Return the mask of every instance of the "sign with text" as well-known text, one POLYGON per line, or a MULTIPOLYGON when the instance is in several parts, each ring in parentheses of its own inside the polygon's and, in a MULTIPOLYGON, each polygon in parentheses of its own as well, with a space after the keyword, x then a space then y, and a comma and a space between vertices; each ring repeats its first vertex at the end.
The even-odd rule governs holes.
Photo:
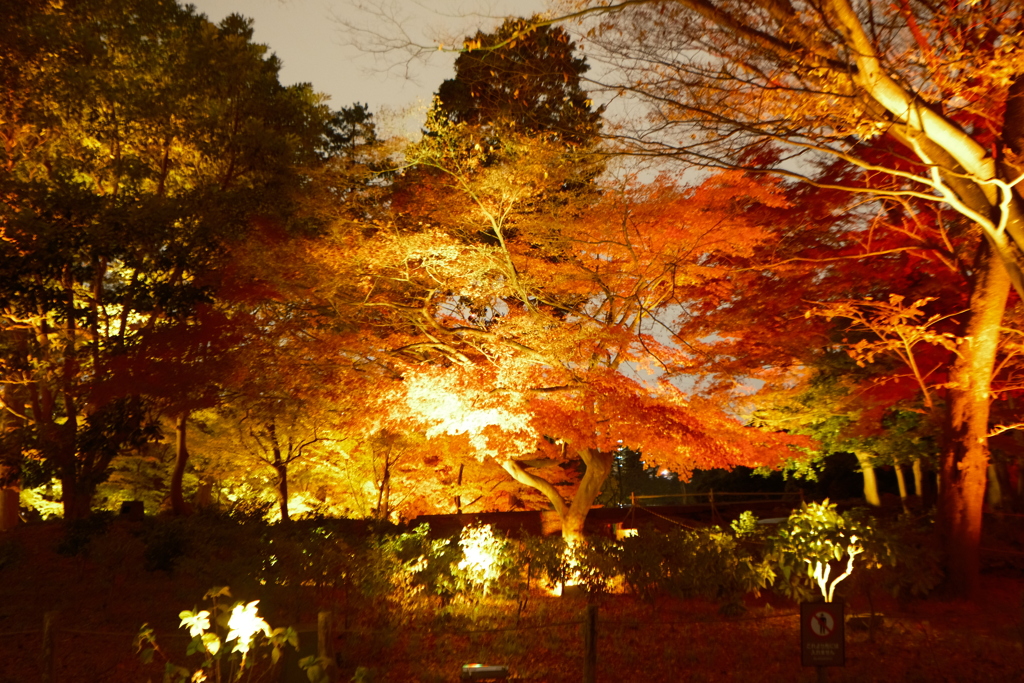
POLYGON ((844 602, 836 601, 831 603, 817 602, 801 603, 801 645, 803 666, 845 666, 844 602))

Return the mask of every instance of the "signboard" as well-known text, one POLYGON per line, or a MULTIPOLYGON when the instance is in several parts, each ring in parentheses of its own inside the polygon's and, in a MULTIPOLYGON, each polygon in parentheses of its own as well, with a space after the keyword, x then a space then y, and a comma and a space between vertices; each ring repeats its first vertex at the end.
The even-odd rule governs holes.
POLYGON ((844 604, 841 600, 830 603, 819 602, 801 603, 801 646, 803 666, 845 666, 844 604))

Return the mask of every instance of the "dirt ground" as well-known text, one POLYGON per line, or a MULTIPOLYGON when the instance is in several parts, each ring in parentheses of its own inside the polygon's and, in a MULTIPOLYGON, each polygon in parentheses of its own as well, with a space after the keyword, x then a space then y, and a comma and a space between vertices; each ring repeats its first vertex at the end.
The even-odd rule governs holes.
MULTIPOLYGON (((66 556, 55 552, 63 530, 47 522, 0 534, 0 683, 26 683, 42 680, 43 614, 56 611, 57 630, 52 661, 57 683, 162 681, 162 665, 142 666, 132 645, 141 623, 152 624, 168 651, 181 652, 189 638, 178 626, 178 611, 197 606, 208 587, 191 575, 145 570, 125 528, 95 542, 88 555, 66 556)), ((335 612, 334 645, 340 664, 336 680, 350 681, 358 667, 363 681, 457 681, 462 663, 505 664, 520 681, 560 683, 582 681, 583 649, 581 626, 587 600, 535 595, 525 605, 482 603, 461 614, 422 615, 397 622, 335 612)), ((598 680, 603 682, 720 681, 818 681, 816 669, 801 667, 798 606, 777 598, 750 599, 744 615, 723 617, 716 605, 699 601, 642 601, 614 594, 597 599, 598 680)), ((934 596, 926 600, 875 599, 876 619, 871 624, 865 599, 850 594, 847 609, 846 667, 827 670, 830 682, 1024 681, 1022 580, 1018 571, 989 564, 981 600, 971 603, 934 596)), ((262 599, 272 626, 315 624, 317 610, 332 606, 304 590, 267 591, 237 598, 262 599)), ((270 680, 303 680, 292 671, 270 680)))

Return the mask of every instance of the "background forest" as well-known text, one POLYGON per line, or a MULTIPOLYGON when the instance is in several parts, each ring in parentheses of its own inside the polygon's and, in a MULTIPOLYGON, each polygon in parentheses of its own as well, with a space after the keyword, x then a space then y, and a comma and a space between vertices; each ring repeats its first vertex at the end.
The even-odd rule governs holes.
POLYGON ((737 466, 810 478, 834 455, 857 461, 868 503, 880 505, 873 468, 894 472, 905 507, 936 505, 952 584, 967 595, 977 590, 983 503, 1012 508, 1019 492, 1022 251, 1024 240, 1024 14, 1014 1, 952 4, 848 2, 631 2, 610 11, 594 2, 562 3, 573 19, 518 18, 465 39, 452 78, 442 83, 417 140, 388 138, 362 104, 332 110, 311 85, 281 86, 278 61, 239 15, 214 25, 191 8, 168 0, 29 0, 0 7, 0 531, 32 516, 76 518, 132 500, 180 516, 208 506, 274 510, 277 519, 316 515, 399 520, 426 513, 553 508, 568 542, 577 542, 591 506, 621 502, 622 468, 650 469, 644 485, 737 466), (634 103, 629 116, 612 118, 594 101, 611 92, 634 103), (573 36, 579 31, 601 73, 594 81, 573 36))

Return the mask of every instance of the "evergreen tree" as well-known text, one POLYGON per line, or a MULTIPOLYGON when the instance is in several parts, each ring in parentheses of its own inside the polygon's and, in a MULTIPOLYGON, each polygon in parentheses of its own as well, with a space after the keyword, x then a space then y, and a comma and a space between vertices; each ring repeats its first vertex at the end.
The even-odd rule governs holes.
POLYGON ((442 83, 437 94, 439 109, 449 121, 474 125, 513 124, 528 134, 538 135, 575 147, 592 145, 599 134, 604 107, 593 108, 587 93, 581 86, 582 76, 590 69, 585 59, 575 54, 575 45, 563 29, 553 26, 534 26, 535 19, 510 18, 492 33, 479 32, 465 41, 465 49, 455 62, 456 76, 442 83))

